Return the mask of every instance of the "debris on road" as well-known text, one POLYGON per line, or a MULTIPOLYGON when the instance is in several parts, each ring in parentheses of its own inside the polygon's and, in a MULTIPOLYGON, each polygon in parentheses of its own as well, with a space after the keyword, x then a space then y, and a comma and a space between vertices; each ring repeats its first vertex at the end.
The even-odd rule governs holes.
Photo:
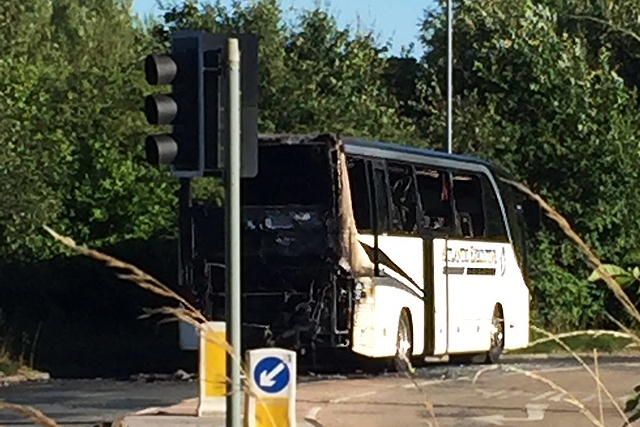
POLYGON ((20 368, 15 375, 5 375, 4 372, 0 372, 0 387, 5 387, 7 386, 24 382, 47 381, 50 379, 50 374, 46 372, 42 372, 27 368, 20 368))

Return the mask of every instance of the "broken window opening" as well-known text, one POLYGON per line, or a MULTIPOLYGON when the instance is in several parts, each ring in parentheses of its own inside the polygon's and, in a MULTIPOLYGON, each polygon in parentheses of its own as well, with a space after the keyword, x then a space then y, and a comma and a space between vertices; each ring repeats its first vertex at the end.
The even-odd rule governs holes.
POLYGON ((388 183, 385 169, 384 168, 384 164, 376 164, 374 167, 374 182, 376 205, 378 223, 377 224, 377 230, 379 234, 387 233, 390 229, 389 222, 389 206, 388 183))
POLYGON ((504 219, 496 193, 490 181, 487 176, 483 174, 480 178, 482 188, 486 227, 485 228, 485 237, 497 238, 507 241, 507 234, 504 219))
POLYGON ((361 158, 349 158, 347 162, 352 203, 356 226, 358 232, 371 232, 373 223, 368 179, 367 178, 367 165, 365 160, 361 158))
POLYGON ((454 217, 450 197, 450 186, 447 172, 437 170, 421 166, 416 166, 415 171, 419 195, 423 212, 423 222, 426 229, 433 231, 439 230, 444 231, 452 231, 455 227, 454 217))
POLYGON ((478 176, 469 174, 454 174, 454 178, 453 192, 456 209, 461 228, 462 236, 470 238, 484 236, 485 226, 484 209, 482 187, 478 176))
POLYGON ((256 177, 242 179, 242 204, 250 206, 325 205, 330 205, 332 198, 332 178, 328 152, 326 146, 320 144, 314 145, 270 145, 261 146, 259 152, 259 171, 256 177))
POLYGON ((412 166, 389 162, 387 166, 388 167, 390 190, 392 205, 392 212, 391 231, 398 232, 413 234, 418 232, 418 198, 416 184, 412 166))

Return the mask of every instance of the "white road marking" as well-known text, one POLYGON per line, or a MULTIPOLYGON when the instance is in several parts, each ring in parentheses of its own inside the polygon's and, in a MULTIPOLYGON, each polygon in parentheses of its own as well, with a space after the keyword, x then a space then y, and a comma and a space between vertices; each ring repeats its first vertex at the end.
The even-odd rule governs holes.
POLYGON ((421 387, 427 386, 429 385, 440 384, 445 380, 428 380, 424 381, 414 383, 413 382, 408 384, 403 385, 402 388, 408 389, 417 387, 416 386, 416 384, 421 387))
MULTIPOLYGON (((539 373, 558 372, 567 372, 579 370, 585 370, 584 366, 573 366, 569 367, 560 367, 552 368, 532 369, 528 371, 539 373)), ((631 368, 636 367, 640 367, 640 362, 624 362, 604 363, 600 362, 600 367, 629 367, 631 368)), ((519 374, 519 372, 514 372, 512 371, 508 374, 519 374)), ((593 366, 589 365, 588 366, 593 370, 593 366)))
POLYGON ((310 409, 307 414, 304 418, 306 420, 311 420, 316 421, 317 414, 319 413, 322 408, 323 407, 318 406, 310 409))
POLYGON ((539 404, 526 404, 527 418, 514 418, 506 417, 501 414, 475 417, 471 418, 476 421, 500 426, 507 422, 539 421, 543 420, 545 411, 549 405, 539 404))
POLYGON ((139 411, 134 413, 137 415, 149 415, 162 410, 164 408, 158 407, 151 407, 139 411))
POLYGON ((618 400, 624 403, 625 402, 632 397, 636 395, 634 394, 626 394, 618 398, 618 400))
POLYGON ((474 389, 481 394, 482 394, 482 397, 487 398, 493 398, 501 395, 507 392, 506 390, 503 390, 492 392, 482 389, 478 388, 474 389))
POLYGON ((366 392, 340 398, 337 398, 329 400, 329 403, 342 403, 350 400, 373 395, 377 393, 377 391, 368 391, 370 392, 366 392))
MULTIPOLYGON (((478 421, 496 425, 501 425, 505 422, 530 421, 538 421, 544 419, 544 412, 549 405, 536 404, 530 403, 526 405, 527 414, 527 418, 507 418, 500 414, 473 418, 478 421)), ((440 379, 436 380, 425 380, 420 382, 384 387, 376 391, 372 391, 330 400, 329 403, 341 403, 355 399, 374 395, 379 392, 399 387, 407 389, 415 388, 416 384, 421 387, 431 385, 443 383, 453 379, 440 379)), ((524 394, 519 391, 509 393, 505 390, 492 392, 476 388, 474 388, 486 398, 501 396, 505 398, 524 394)), ((548 391, 535 397, 530 401, 537 401, 546 399, 557 402, 561 400, 564 394, 553 391, 548 391)), ((581 366, 575 366, 573 367, 566 367, 532 370, 532 372, 542 373, 555 372, 567 372, 585 369, 581 366)), ((617 362, 605 364, 608 366, 640 367, 640 363, 632 362, 617 362)), ((318 414, 323 408, 319 406, 311 409, 305 418, 310 420, 315 421, 318 414)), ((471 381, 475 381, 480 374, 487 371, 497 369, 497 365, 492 367, 483 369, 477 373, 471 381)), ((583 400, 584 403, 591 401, 597 397, 594 393, 583 400)), ((465 376, 454 379, 457 381, 469 381, 471 377, 465 376)), ((511 372, 506 371, 507 375, 520 373, 511 371, 511 372)), ((629 396, 624 396, 619 399, 624 400, 629 396)), ((300 384, 303 386, 308 384, 300 384)))
POLYGON ((549 398, 548 400, 555 402, 560 402, 563 398, 567 397, 567 394, 562 392, 558 392, 555 396, 549 398))
POLYGON ((531 401, 536 401, 545 399, 555 394, 556 392, 552 390, 553 391, 548 391, 537 396, 531 399, 531 401))
POLYGON ((512 390, 514 391, 509 391, 505 394, 499 397, 499 399, 507 399, 512 398, 518 396, 522 396, 526 394, 526 393, 520 390, 512 390))
MULTIPOLYGON (((378 390, 365 392, 333 399, 329 400, 329 404, 343 403, 355 399, 374 395, 379 392, 400 387, 409 389, 410 388, 415 388, 416 384, 421 387, 435 384, 439 384, 448 381, 445 379, 440 379, 436 380, 424 380, 419 382, 407 384, 403 384, 400 386, 396 384, 391 386, 383 387, 378 390)), ((324 408, 319 406, 317 407, 313 407, 307 414, 304 420, 317 421, 317 414, 324 408)))

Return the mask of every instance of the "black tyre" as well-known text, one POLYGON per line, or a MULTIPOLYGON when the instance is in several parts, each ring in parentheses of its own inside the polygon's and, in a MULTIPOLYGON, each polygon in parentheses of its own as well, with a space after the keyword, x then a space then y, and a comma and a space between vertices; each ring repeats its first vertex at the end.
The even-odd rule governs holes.
POLYGON ((495 306, 494 313, 492 319, 491 342, 490 348, 486 355, 486 363, 493 364, 498 363, 500 357, 504 349, 504 342, 505 334, 503 314, 502 310, 500 306, 495 306))
POLYGON ((413 346, 413 341, 411 321, 407 312, 404 309, 401 314, 399 319, 396 346, 396 354, 394 358, 394 365, 397 372, 406 372, 410 371, 411 365, 411 358, 413 346))

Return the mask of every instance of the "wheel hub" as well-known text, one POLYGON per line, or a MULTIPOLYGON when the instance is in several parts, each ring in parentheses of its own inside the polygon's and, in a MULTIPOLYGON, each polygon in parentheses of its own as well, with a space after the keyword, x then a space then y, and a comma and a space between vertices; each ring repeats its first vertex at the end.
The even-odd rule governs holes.
POLYGON ((503 346, 504 335, 503 330, 502 323, 499 318, 494 317, 492 323, 492 329, 491 336, 492 346, 495 347, 502 348, 503 346))
POLYGON ((398 336, 397 349, 399 354, 403 354, 406 355, 409 351, 411 347, 411 343, 409 337, 409 333, 406 323, 402 322, 399 327, 398 336))

